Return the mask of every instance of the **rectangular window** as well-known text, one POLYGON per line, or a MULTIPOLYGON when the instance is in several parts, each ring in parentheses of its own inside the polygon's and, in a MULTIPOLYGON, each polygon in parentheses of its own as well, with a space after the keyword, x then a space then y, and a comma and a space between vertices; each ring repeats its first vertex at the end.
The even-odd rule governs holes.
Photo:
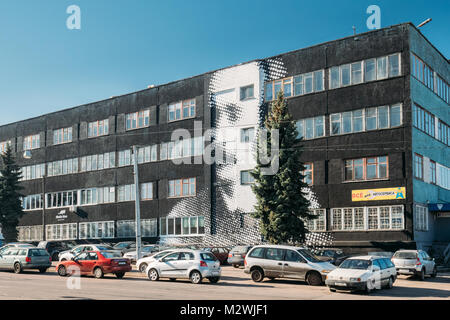
POLYGON ((415 178, 420 179, 418 180, 423 180, 423 156, 420 155, 415 153, 414 156, 414 174, 415 178))
POLYGON ((313 91, 313 74, 311 73, 307 73, 309 74, 304 74, 304 86, 305 84, 304 92, 305 94, 312 93, 313 91))
POLYGON ((153 183, 145 183, 141 184, 141 200, 152 200, 153 198, 153 183))
POLYGON ((137 112, 126 114, 126 130, 132 130, 147 127, 149 126, 150 116, 149 110, 145 110, 137 112))
POLYGON ((430 160, 430 181, 432 184, 436 184, 436 162, 432 160, 430 160))
POLYGON ((389 77, 393 77, 401 75, 400 74, 400 54, 393 54, 395 55, 391 55, 388 57, 389 69, 389 77))
POLYGON ((420 231, 428 231, 428 209, 426 206, 416 205, 415 206, 415 230, 420 231))
POLYGON ((314 168, 313 163, 305 163, 304 165, 305 169, 302 173, 302 175, 304 176, 303 183, 304 181, 307 185, 312 186, 314 183, 313 166, 314 168))
POLYGON ((345 181, 354 181, 369 180, 384 179, 388 178, 388 156, 380 156, 378 157, 373 157, 349 160, 345 160, 345 168, 344 177, 345 181))
POLYGON ((330 70, 330 89, 340 88, 340 71, 339 67, 332 67, 330 70))
POLYGON ((254 179, 252 175, 250 174, 251 170, 246 170, 248 171, 241 171, 240 174, 241 185, 247 185, 252 184, 254 183, 254 179))
POLYGON ((67 127, 69 128, 64 128, 58 129, 53 131, 53 144, 55 145, 59 144, 72 142, 72 127, 67 127))
POLYGON ((370 59, 364 61, 365 69, 364 80, 365 82, 377 80, 376 65, 376 59, 370 59))
POLYGON ((321 137, 325 136, 324 120, 324 116, 319 116, 319 117, 303 119, 296 121, 297 134, 298 132, 297 138, 312 139, 321 137))
POLYGON ((242 101, 248 99, 254 98, 254 86, 253 84, 248 86, 242 87, 240 89, 240 100, 242 101))
POLYGON ((314 71, 314 91, 316 92, 323 91, 324 89, 324 70, 314 71))
POLYGON ((245 129, 241 129, 241 142, 245 143, 252 142, 254 138, 254 128, 243 128, 245 129))
POLYGON ((351 75, 352 83, 353 85, 358 84, 363 82, 362 64, 362 60, 361 62, 358 62, 351 64, 351 75))
POLYGON ((196 178, 190 178, 186 179, 168 180, 168 197, 173 198, 180 197, 195 196, 196 194, 196 178))
POLYGON ((109 133, 109 120, 107 119, 103 119, 105 120, 90 122, 88 125, 88 138, 96 137, 99 136, 108 135, 109 133))
POLYGON ((34 135, 24 137, 23 148, 23 150, 31 150, 40 148, 40 135, 38 134, 34 135))
POLYGON ((382 58, 377 58, 377 80, 385 79, 388 77, 387 58, 388 57, 380 57, 382 58))
POLYGON ((341 86, 347 86, 351 84, 351 69, 350 64, 346 64, 348 65, 343 65, 340 67, 341 77, 341 86))
POLYGON ((294 95, 296 96, 305 94, 304 93, 303 75, 299 75, 294 77, 294 95))
POLYGON ((307 222, 307 227, 309 232, 317 232, 326 231, 326 210, 324 209, 315 209, 311 211, 311 214, 315 215, 316 217, 315 219, 309 220, 307 222))
POLYGON ((8 145, 12 146, 11 145, 11 141, 9 140, 7 141, 0 142, 0 154, 4 153, 6 150, 8 145))

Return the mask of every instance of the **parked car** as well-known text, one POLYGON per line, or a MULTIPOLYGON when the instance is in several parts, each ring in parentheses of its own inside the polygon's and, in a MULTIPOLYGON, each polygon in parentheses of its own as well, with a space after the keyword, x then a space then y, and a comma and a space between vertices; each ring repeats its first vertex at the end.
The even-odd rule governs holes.
MULTIPOLYGON (((123 255, 128 252, 135 251, 136 249, 136 242, 134 241, 123 241, 125 242, 120 242, 118 243, 113 246, 114 250, 118 250, 121 251, 122 255, 123 255)), ((149 243, 143 242, 142 241, 142 246, 146 245, 149 243)))
POLYGON ((189 279, 193 284, 200 284, 205 277, 212 283, 216 283, 220 280, 221 272, 220 262, 212 253, 202 250, 197 250, 181 249, 183 250, 178 250, 163 256, 163 257, 148 264, 146 271, 147 276, 150 280, 155 281, 161 278, 168 278, 173 281, 177 279, 189 279))
POLYGON ((260 245, 251 249, 245 258, 244 263, 245 268, 244 272, 251 275, 252 280, 256 282, 261 282, 266 277, 272 280, 276 278, 290 278, 304 280, 310 285, 316 286, 323 284, 327 274, 337 267, 328 262, 321 261, 307 249, 302 247, 275 245, 260 245))
MULTIPOLYGON (((158 249, 159 248, 153 245, 146 245, 141 248, 141 253, 142 257, 147 257, 151 255, 152 253, 157 252, 158 249)), ((137 254, 137 250, 133 251, 126 252, 123 256, 125 258, 126 258, 130 259, 132 263, 135 263, 136 262, 137 254)))
POLYGON ((316 255, 319 260, 329 262, 336 266, 338 266, 345 260, 351 256, 344 254, 344 253, 341 249, 331 248, 323 248, 319 249, 312 249, 311 252, 316 255))
POLYGON ((228 255, 229 251, 227 248, 223 247, 206 247, 202 249, 202 250, 210 252, 219 260, 221 265, 223 265, 227 263, 228 255))
POLYGON ((56 270, 60 276, 67 276, 79 272, 80 275, 89 275, 93 274, 96 278, 102 278, 105 274, 112 273, 119 279, 123 278, 126 272, 130 272, 132 269, 129 259, 122 258, 120 252, 116 251, 105 251, 86 251, 82 252, 69 261, 62 261, 57 265, 56 270))
POLYGON ((57 261, 59 258, 59 253, 63 251, 69 250, 74 247, 75 244, 69 242, 59 241, 40 241, 38 245, 37 246, 38 248, 42 248, 46 250, 52 258, 53 261, 57 261))
POLYGON ((74 247, 71 249, 66 251, 60 252, 58 257, 60 262, 61 261, 66 261, 70 260, 82 252, 87 251, 110 251, 121 252, 118 250, 114 250, 114 248, 108 245, 102 244, 82 244, 84 245, 79 245, 74 247))
POLYGON ((1 251, 0 256, 0 269, 7 270, 12 270, 16 273, 20 273, 24 270, 29 269, 37 269, 41 273, 45 273, 48 268, 51 267, 51 258, 46 250, 34 247, 18 246, 11 246, 1 251))
POLYGON ((13 248, 11 247, 18 248, 31 248, 35 247, 34 245, 27 243, 15 242, 13 243, 9 243, 5 245, 0 248, 0 255, 1 253, 1 252, 8 249, 9 248, 13 248))
POLYGON ((337 290, 360 291, 364 291, 368 293, 375 289, 380 289, 383 287, 392 288, 397 276, 396 270, 394 265, 389 258, 372 256, 357 256, 346 259, 339 267, 328 274, 326 280, 326 284, 333 293, 337 290))
POLYGON ((235 246, 229 251, 227 260, 228 264, 232 265, 233 267, 238 268, 244 265, 244 261, 245 257, 250 249, 253 247, 251 246, 235 246))
POLYGON ((139 271, 143 273, 144 272, 145 272, 149 264, 161 258, 170 253, 175 251, 177 249, 167 249, 169 250, 165 250, 151 254, 152 255, 140 259, 136 262, 136 266, 139 271))
POLYGON ((426 275, 430 275, 432 277, 436 277, 437 273, 437 269, 436 265, 435 260, 428 255, 425 251, 419 250, 399 250, 393 255, 392 260, 396 268, 397 274, 406 275, 413 275, 418 276, 420 280, 424 280, 426 275))

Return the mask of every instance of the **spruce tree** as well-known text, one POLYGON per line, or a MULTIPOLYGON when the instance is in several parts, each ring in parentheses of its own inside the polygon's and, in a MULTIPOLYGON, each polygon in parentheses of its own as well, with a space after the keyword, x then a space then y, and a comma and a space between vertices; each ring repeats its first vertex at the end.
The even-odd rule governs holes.
MULTIPOLYGON (((263 175, 260 170, 264 167, 257 156, 257 166, 251 173, 255 180, 252 187, 257 199, 257 204, 253 216, 259 220, 262 234, 267 241, 273 244, 291 243, 291 244, 304 242, 307 231, 303 220, 315 218, 309 212, 310 201, 305 197, 308 186, 304 181, 304 177, 302 173, 305 169, 304 165, 300 162, 301 148, 295 123, 288 109, 286 101, 282 91, 271 105, 265 120, 269 147, 266 149, 270 150, 271 130, 275 129, 279 130, 279 170, 273 175, 263 175)), ((261 149, 258 144, 257 153, 261 149)))
POLYGON ((24 188, 20 185, 21 173, 20 169, 15 162, 11 148, 8 144, 6 151, 1 155, 2 165, 0 180, 0 223, 5 243, 17 241, 17 227, 19 220, 24 214, 20 199, 22 196, 19 192, 24 188))

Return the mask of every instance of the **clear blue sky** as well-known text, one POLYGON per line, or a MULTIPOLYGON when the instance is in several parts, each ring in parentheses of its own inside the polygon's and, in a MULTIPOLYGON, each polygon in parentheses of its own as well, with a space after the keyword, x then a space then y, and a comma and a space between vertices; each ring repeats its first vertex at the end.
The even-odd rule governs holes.
POLYGON ((262 58, 351 35, 353 25, 357 26, 357 32, 366 32, 366 8, 373 3, 381 7, 381 27, 412 21, 415 25, 432 16, 433 21, 421 29, 425 36, 448 58, 450 51, 449 34, 450 1, 446 0, 367 0, 277 0, 129 0, 125 1, 107 0, 0 0, 0 125, 83 104, 143 89, 150 84, 160 84, 192 76, 219 68, 258 58, 262 58), (70 30, 66 29, 67 6, 77 4, 81 9, 81 30, 70 30))

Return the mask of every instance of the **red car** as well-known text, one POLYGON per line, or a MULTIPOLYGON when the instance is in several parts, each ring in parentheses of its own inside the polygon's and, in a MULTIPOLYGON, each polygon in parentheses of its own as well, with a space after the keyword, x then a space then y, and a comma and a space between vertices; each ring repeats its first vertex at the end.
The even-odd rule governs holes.
POLYGON ((69 261, 62 261, 57 265, 56 270, 60 276, 66 276, 75 274, 82 275, 89 275, 93 274, 96 278, 102 278, 104 274, 111 273, 116 275, 116 277, 120 279, 124 277, 125 273, 132 270, 129 259, 122 258, 120 253, 107 251, 87 251, 79 254, 69 261))

